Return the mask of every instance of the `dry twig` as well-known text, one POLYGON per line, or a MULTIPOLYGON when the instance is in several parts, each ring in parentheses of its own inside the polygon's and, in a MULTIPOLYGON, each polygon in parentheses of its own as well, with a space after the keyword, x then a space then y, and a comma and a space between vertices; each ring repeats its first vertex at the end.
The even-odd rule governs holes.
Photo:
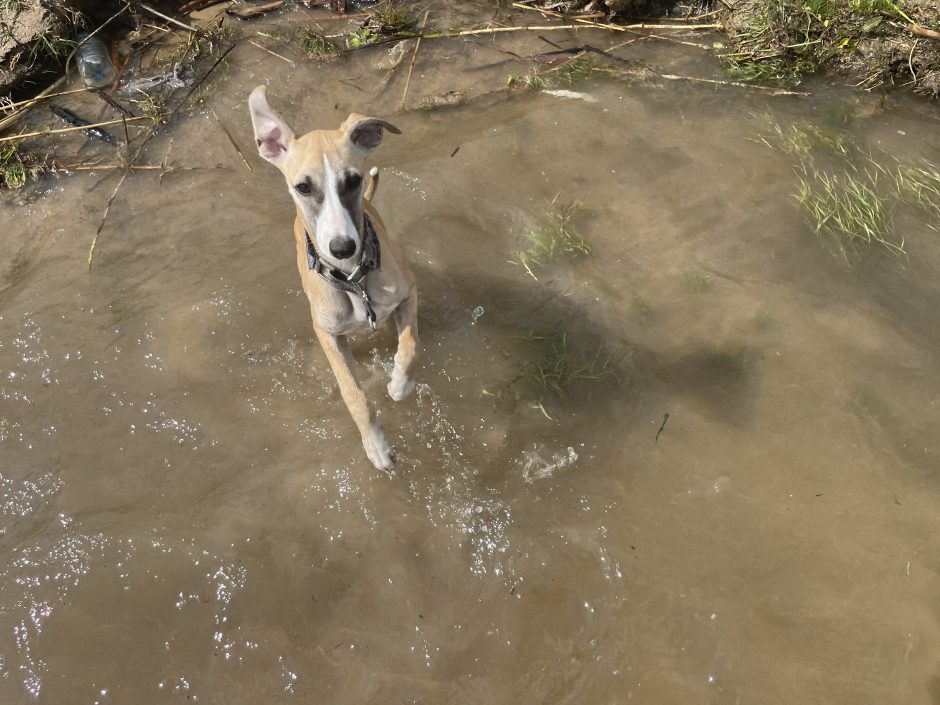
POLYGON ((148 118, 142 117, 133 117, 129 118, 125 118, 72 127, 45 130, 19 134, 6 137, 0 138, 0 143, 5 142, 19 140, 34 137, 50 135, 89 129, 116 124, 122 124, 125 120, 128 122, 144 120, 148 118))
POLYGON ((720 28, 721 24, 689 25, 671 25, 642 23, 626 25, 617 25, 593 22, 586 20, 574 20, 580 24, 552 25, 531 25, 511 27, 499 27, 483 28, 419 35, 426 39, 450 38, 464 36, 519 32, 524 31, 542 31, 575 30, 587 28, 593 28, 627 32, 633 29, 660 30, 676 30, 683 31, 720 28))
POLYGON ((248 43, 288 63, 292 66, 296 66, 296 63, 292 60, 277 53, 249 39, 248 43))
POLYGON ((240 148, 231 133, 218 116, 214 109, 211 112, 220 127, 226 135, 234 148, 250 172, 253 172, 253 168, 240 148))
POLYGON ((940 41, 940 32, 935 31, 921 26, 912 24, 908 28, 912 33, 920 36, 929 38, 940 41))
POLYGON ((141 3, 138 6, 153 15, 183 29, 196 34, 200 34, 201 31, 187 24, 166 15, 145 4, 141 3))
POLYGON ((51 87, 31 98, 15 102, 0 104, 0 110, 11 110, 26 105, 31 105, 40 101, 66 95, 78 93, 87 92, 94 89, 86 87, 64 91, 56 93, 51 93, 51 87))
POLYGON ((256 5, 244 8, 230 8, 225 11, 228 14, 243 20, 274 10, 281 8, 284 4, 284 0, 274 0, 274 1, 259 5, 256 5))
POLYGON ((95 249, 99 236, 102 231, 112 204, 117 194, 131 170, 126 168, 121 176, 104 209, 100 223, 90 246, 87 260, 89 271, 91 268, 95 249))
MULTIPOLYGON (((400 109, 404 111, 406 104, 406 100, 413 72, 416 62, 423 37, 419 35, 415 47, 407 76, 406 83, 402 97, 400 109)), ((422 25, 420 31, 422 36, 427 26, 430 9, 428 9, 425 13, 422 25)))

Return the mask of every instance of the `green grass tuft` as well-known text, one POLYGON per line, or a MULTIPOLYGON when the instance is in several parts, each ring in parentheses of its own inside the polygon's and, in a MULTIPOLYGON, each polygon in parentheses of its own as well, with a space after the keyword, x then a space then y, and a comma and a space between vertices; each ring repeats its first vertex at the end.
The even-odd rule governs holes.
POLYGON ((821 240, 848 264, 853 264, 869 251, 878 250, 893 256, 905 256, 904 240, 895 235, 892 218, 892 202, 877 193, 879 172, 875 170, 864 170, 857 175, 847 172, 832 174, 804 168, 795 198, 808 223, 821 240))
POLYGON ((706 353, 701 360, 702 370, 711 381, 728 381, 742 378, 747 374, 749 365, 746 350, 742 349, 733 352, 717 350, 706 353))
POLYGON ((564 259, 573 259, 589 254, 592 249, 587 241, 579 234, 572 221, 575 215, 585 209, 584 203, 578 201, 565 205, 559 204, 557 195, 540 227, 528 233, 529 244, 527 248, 516 253, 516 260, 532 278, 538 280, 533 269, 544 267, 553 262, 564 259))
POLYGON ((36 177, 45 170, 44 161, 32 152, 19 147, 11 146, 0 147, 0 187, 12 190, 17 190, 25 186, 29 180, 36 177))
POLYGON ((704 293, 709 287, 711 278, 709 274, 701 270, 695 269, 690 269, 683 272, 683 281, 687 287, 696 293, 704 293))
POLYGON ((642 297, 638 296, 634 298, 632 303, 634 312, 636 315, 644 325, 650 321, 655 313, 651 303, 642 297))
POLYGON ((310 28, 304 28, 299 32, 298 42, 301 49, 310 56, 319 57, 335 56, 338 52, 338 48, 326 37, 310 28))
POLYGON ((761 309, 754 315, 754 324, 757 329, 762 332, 765 332, 773 328, 776 324, 776 318, 773 313, 766 309, 761 309))
POLYGON ((347 45, 352 49, 358 49, 374 43, 380 39, 380 35, 369 27, 362 27, 346 35, 347 45))
POLYGON ((527 73, 522 75, 511 73, 507 76, 506 84, 509 88, 518 87, 534 90, 572 86, 584 80, 593 74, 598 69, 597 62, 591 57, 577 57, 553 69, 543 72, 533 69, 527 73))
POLYGON ((767 131, 758 134, 757 140, 771 148, 802 160, 814 161, 819 154, 848 159, 866 155, 858 146, 853 138, 843 131, 825 129, 804 121, 796 122, 787 128, 767 117, 767 131))
POLYGON ((369 21, 383 34, 392 35, 414 33, 417 29, 417 18, 407 10, 392 0, 388 0, 374 12, 369 21))
POLYGON ((759 60, 748 60, 730 59, 726 71, 729 78, 736 81, 747 82, 785 87, 794 87, 800 83, 798 71, 779 58, 770 58, 759 60))
POLYGON ((595 60, 590 57, 579 57, 567 62, 550 72, 550 81, 554 84, 569 87, 586 79, 593 74, 597 65, 595 60))
POLYGON ((629 352, 616 355, 600 350, 592 357, 584 357, 570 348, 568 331, 559 326, 549 331, 529 330, 515 339, 518 343, 528 349, 529 353, 518 374, 509 384, 527 383, 542 391, 564 396, 567 388, 575 381, 594 381, 606 378, 619 378, 619 370, 629 352))
POLYGON ((905 164, 899 165, 895 174, 895 184, 899 199, 903 201, 919 207, 927 217, 927 226, 937 231, 940 220, 940 173, 928 160, 922 160, 915 165, 905 164))

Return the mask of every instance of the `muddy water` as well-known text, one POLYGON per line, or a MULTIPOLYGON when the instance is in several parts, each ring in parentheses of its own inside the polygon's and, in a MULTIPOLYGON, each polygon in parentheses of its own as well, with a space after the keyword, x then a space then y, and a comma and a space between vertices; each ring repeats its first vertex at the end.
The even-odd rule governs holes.
MULTIPOLYGON (((770 118, 845 128, 860 141, 903 157, 939 158, 936 114, 816 87, 821 96, 793 99, 693 86, 593 82, 581 87, 594 103, 536 93, 439 112, 396 114, 405 76, 374 68, 380 54, 363 52, 341 65, 290 64, 242 44, 208 102, 246 150, 252 142, 244 97, 260 81, 296 131, 337 125, 351 109, 386 116, 404 130, 376 154, 384 175, 376 203, 418 275, 424 356, 415 397, 395 405, 384 392, 395 341, 389 332, 355 343, 362 380, 399 455, 393 478, 372 469, 313 336, 294 264, 290 202, 280 175, 253 154, 249 173, 208 111, 199 110, 149 147, 149 161, 217 169, 131 176, 114 201, 90 274, 84 266, 87 247, 118 176, 100 171, 46 182, 36 193, 2 208, 3 278, 0 296, 0 700, 5 703, 276 703, 936 703, 940 698, 938 360, 940 240, 910 214, 901 223, 913 256, 906 264, 847 268, 820 247, 792 204, 792 159, 752 140, 770 118), (593 248, 591 255, 528 275, 511 261, 556 195, 587 202, 576 224, 593 248), (570 354, 613 361, 616 375, 571 383, 561 397, 525 379, 509 386, 533 351, 519 337, 566 329, 570 354)), ((495 45, 487 39, 425 45, 412 86, 412 100, 453 88, 476 93, 502 84, 512 67, 499 47, 530 55, 547 46, 530 36, 495 45)), ((715 72, 696 55, 677 60, 673 46, 623 49, 673 71, 715 72)), ((584 42, 555 32, 556 43, 584 42)))

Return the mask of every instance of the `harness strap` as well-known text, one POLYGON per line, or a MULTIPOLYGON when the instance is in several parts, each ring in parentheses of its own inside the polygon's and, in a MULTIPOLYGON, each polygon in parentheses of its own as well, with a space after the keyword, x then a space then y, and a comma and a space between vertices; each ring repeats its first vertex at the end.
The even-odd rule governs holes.
POLYGON ((305 229, 305 243, 308 268, 316 273, 334 288, 360 297, 364 303, 367 319, 373 332, 376 330, 376 316, 370 297, 362 283, 370 271, 380 270, 381 254, 379 242, 373 225, 367 214, 364 214, 364 234, 360 259, 355 269, 349 274, 327 265, 315 250, 309 234, 305 229))

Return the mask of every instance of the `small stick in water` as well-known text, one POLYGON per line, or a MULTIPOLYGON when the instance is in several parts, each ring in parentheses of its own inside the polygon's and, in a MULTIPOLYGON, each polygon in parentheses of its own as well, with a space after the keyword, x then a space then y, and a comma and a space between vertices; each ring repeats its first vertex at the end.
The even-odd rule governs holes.
POLYGON ((665 413, 663 421, 657 433, 653 444, 658 443, 658 439, 660 435, 663 431, 665 427, 669 417, 669 412, 665 413))
POLYGON ((254 170, 243 152, 226 126, 224 125, 214 109, 211 112, 216 121, 222 130, 226 135, 234 148, 250 172, 254 170))
POLYGON ((112 204, 131 169, 125 169, 109 199, 103 212, 102 217, 89 249, 87 260, 88 270, 91 270, 96 245, 99 237, 105 225, 112 204))
POLYGON ((406 100, 413 72, 420 48, 424 32, 427 26, 430 8, 425 13, 410 65, 402 98, 400 109, 404 111, 406 104, 406 100))
MULTIPOLYGON (((34 137, 65 133, 80 130, 87 130, 98 127, 117 124, 121 124, 123 120, 113 120, 84 126, 79 126, 57 129, 51 129, 13 135, 0 138, 0 143, 34 137)), ((126 118, 127 122, 137 121, 147 119, 143 117, 126 118)))

